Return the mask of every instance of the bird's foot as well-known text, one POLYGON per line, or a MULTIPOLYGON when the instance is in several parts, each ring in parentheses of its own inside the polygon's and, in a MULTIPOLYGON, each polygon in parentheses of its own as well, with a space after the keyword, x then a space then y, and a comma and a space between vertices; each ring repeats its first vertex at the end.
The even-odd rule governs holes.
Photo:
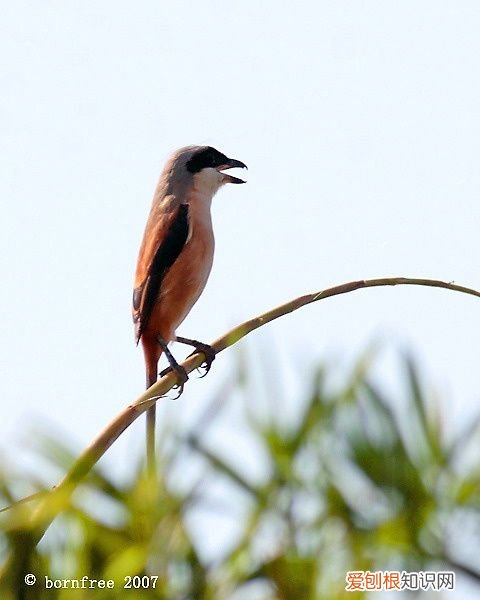
POLYGON ((177 363, 176 364, 166 368, 160 372, 159 376, 162 377, 169 373, 174 372, 177 376, 177 382, 172 389, 178 390, 177 395, 172 399, 176 400, 182 395, 184 388, 185 383, 189 380, 188 375, 185 369, 177 363))
POLYGON ((181 395, 183 393, 184 385, 188 380, 188 375, 186 371, 183 366, 179 365, 171 353, 166 343, 163 339, 159 337, 158 340, 171 366, 165 369, 160 373, 160 377, 162 377, 168 373, 173 372, 177 375, 177 382, 173 388, 174 389, 178 390, 178 395, 173 399, 178 399, 181 395))
POLYGON ((212 364, 215 359, 216 355, 216 350, 211 346, 206 344, 202 344, 196 347, 196 349, 188 356, 192 356, 199 353, 203 353, 205 356, 205 361, 196 369, 201 373, 200 378, 202 378, 206 376, 210 370, 212 364), (204 371, 202 374, 202 370, 204 371))
POLYGON ((188 356, 192 356, 199 353, 203 353, 205 357, 205 361, 198 368, 199 371, 204 370, 204 373, 200 375, 201 379, 207 375, 216 356, 216 352, 213 347, 205 343, 195 340, 187 338, 179 337, 177 335, 176 340, 177 341, 194 347, 196 349, 188 356))
POLYGON ((176 363, 176 366, 170 368, 175 372, 177 376, 177 382, 173 388, 174 390, 178 390, 177 396, 173 399, 178 399, 183 393, 185 383, 188 381, 188 375, 185 369, 180 365, 176 363))

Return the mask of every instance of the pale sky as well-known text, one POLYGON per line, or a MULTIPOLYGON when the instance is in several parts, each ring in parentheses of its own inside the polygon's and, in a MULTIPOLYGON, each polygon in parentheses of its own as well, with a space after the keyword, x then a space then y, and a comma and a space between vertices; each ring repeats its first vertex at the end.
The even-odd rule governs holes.
MULTIPOLYGON (((480 146, 480 7, 475 1, 238 2, 75 2, 3 2, 0 35, 1 200, 0 243, 2 342, 0 346, 3 450, 11 461, 22 458, 30 430, 46 420, 68 435, 79 450, 124 406, 141 393, 144 382, 142 351, 134 346, 130 312, 131 290, 136 256, 156 181, 169 152, 186 144, 209 144, 249 165, 247 185, 222 188, 212 205, 217 244, 215 262, 206 291, 178 333, 210 342, 231 326, 298 295, 354 279, 384 276, 413 276, 438 278, 480 288, 479 250, 480 146)), ((448 418, 447 430, 455 431, 479 410, 480 302, 476 299, 441 290, 408 287, 367 290, 326 301, 287 317, 252 336, 244 346, 247 352, 277 354, 292 379, 322 360, 344 367, 375 339, 385 345, 378 376, 387 388, 399 391, 394 351, 410 349, 420 362, 427 384, 435 388, 448 418)), ((195 412, 232 371, 234 351, 221 354, 207 379, 190 382, 181 400, 168 406, 169 411, 195 412)), ((129 459, 132 445, 142 451, 144 420, 134 425, 104 459, 113 468, 129 459)))

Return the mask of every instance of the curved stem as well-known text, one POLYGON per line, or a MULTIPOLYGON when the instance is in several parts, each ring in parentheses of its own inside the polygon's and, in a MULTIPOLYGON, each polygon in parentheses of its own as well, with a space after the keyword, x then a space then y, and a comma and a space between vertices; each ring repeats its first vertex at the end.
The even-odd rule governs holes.
MULTIPOLYGON (((108 449, 130 424, 152 406, 176 384, 176 373, 170 372, 161 378, 132 403, 121 411, 100 433, 82 453, 59 484, 45 497, 41 499, 32 516, 32 528, 36 532, 32 537, 32 543, 37 543, 56 516, 66 504, 71 494, 76 487, 108 449), (52 495, 57 495, 58 502, 52 502, 52 495)), ((274 320, 309 304, 331 297, 366 288, 383 286, 412 285, 442 288, 474 296, 480 298, 480 292, 470 288, 439 280, 398 277, 353 281, 299 297, 262 314, 235 327, 211 344, 217 354, 236 343, 248 334, 274 320)), ((188 374, 201 365, 204 360, 204 356, 200 353, 189 356, 181 365, 188 374)), ((4 575, 10 561, 2 569, 4 575)))

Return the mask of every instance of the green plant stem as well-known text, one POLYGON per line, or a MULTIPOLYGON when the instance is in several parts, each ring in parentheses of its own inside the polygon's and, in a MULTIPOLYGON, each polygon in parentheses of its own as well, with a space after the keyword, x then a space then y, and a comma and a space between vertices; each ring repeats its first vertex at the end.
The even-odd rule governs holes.
MULTIPOLYGON (((34 533, 30 539, 33 544, 37 544, 53 520, 66 504, 72 493, 77 486, 120 435, 143 413, 170 390, 176 383, 176 375, 171 372, 160 379, 133 402, 119 413, 101 432, 82 453, 62 480, 47 496, 41 499, 32 514, 31 523, 34 533)), ((480 298, 480 292, 470 288, 438 280, 398 277, 354 281, 302 296, 279 306, 237 326, 211 344, 217 354, 233 345, 248 334, 274 320, 295 311, 304 306, 327 298, 351 292, 360 289, 383 286, 414 285, 448 289, 480 298)), ((188 374, 199 367, 205 359, 201 353, 187 358, 182 364, 188 374)), ((0 574, 0 581, 12 564, 10 555, 0 574)))

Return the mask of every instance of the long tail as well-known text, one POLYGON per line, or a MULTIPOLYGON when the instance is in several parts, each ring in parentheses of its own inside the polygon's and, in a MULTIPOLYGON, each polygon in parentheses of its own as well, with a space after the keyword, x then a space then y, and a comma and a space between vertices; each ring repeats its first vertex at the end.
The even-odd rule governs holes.
MULTIPOLYGON (((148 409, 146 415, 146 456, 147 470, 148 474, 152 476, 156 474, 156 457, 155 436, 156 414, 156 404, 152 404, 154 405, 148 409)), ((157 381, 158 371, 158 359, 155 361, 148 361, 146 365, 146 390, 157 381)))

